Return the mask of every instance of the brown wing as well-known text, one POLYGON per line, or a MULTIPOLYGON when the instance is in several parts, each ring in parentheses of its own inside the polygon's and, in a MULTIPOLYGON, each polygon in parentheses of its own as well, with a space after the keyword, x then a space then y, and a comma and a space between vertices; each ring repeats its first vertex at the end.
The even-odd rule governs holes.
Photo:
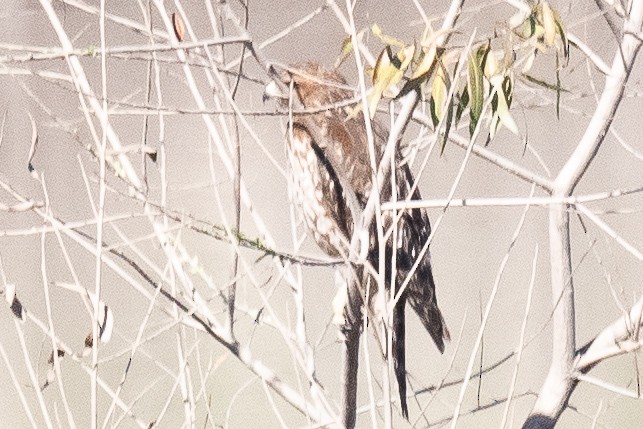
MULTIPOLYGON (((444 351, 444 340, 450 340, 450 335, 443 317, 438 307, 434 280, 432 272, 430 252, 427 251, 419 264, 406 290, 407 297, 410 304, 431 336, 441 353, 444 351)), ((402 243, 397 255, 398 267, 397 283, 401 285, 418 257, 431 232, 431 226, 425 210, 421 209, 413 209, 404 213, 398 226, 398 243, 402 243)), ((398 181, 398 199, 402 200, 408 197, 414 180, 408 165, 399 168, 398 181)), ((416 188, 411 199, 416 200, 422 199, 419 192, 416 188)))
MULTIPOLYGON (((445 350, 444 340, 450 340, 450 335, 438 306, 431 266, 430 254, 428 249, 418 265, 394 309, 392 342, 394 369, 398 385, 402 414, 408 419, 408 409, 406 401, 405 338, 405 304, 409 302, 441 353, 445 350)), ((431 233, 431 229, 427 213, 422 209, 412 209, 399 214, 396 241, 388 240, 386 247, 386 279, 390 279, 390 271, 392 267, 392 254, 396 251, 396 278, 395 293, 397 294, 412 269, 431 233)), ((414 179, 408 165, 397 168, 397 198, 402 201, 409 196, 414 179)), ((412 199, 421 199, 418 189, 415 189, 412 199)), ((390 200, 390 192, 383 192, 382 200, 390 200)), ((377 266, 377 255, 372 255, 372 263, 377 266)), ((390 217, 384 225, 389 228, 392 222, 390 217)), ((384 189, 391 189, 385 185, 384 189)))

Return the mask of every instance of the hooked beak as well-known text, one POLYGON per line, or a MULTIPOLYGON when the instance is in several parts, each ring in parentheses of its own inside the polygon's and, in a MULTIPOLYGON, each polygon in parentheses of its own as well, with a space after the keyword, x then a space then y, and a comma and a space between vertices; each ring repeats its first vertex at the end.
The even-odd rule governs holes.
POLYGON ((262 99, 264 103, 268 100, 274 98, 281 99, 285 98, 279 87, 274 80, 268 83, 264 88, 262 99))

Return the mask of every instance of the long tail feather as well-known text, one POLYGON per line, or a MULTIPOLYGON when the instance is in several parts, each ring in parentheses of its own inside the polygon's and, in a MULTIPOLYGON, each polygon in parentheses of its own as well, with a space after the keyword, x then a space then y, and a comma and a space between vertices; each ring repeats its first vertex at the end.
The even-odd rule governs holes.
POLYGON ((395 374, 397 382, 401 408, 403 417, 408 420, 408 408, 406 398, 406 380, 405 357, 405 299, 401 298, 397 304, 394 311, 392 343, 392 348, 395 374))

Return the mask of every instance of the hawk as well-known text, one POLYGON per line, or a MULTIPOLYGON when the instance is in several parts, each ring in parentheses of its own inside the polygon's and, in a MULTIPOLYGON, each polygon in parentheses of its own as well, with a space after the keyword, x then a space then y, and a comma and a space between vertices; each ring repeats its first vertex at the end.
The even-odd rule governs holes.
MULTIPOLYGON (((286 149, 290 166, 292 193, 308 232, 327 255, 347 257, 354 228, 355 205, 363 211, 371 192, 379 190, 372 182, 373 172, 370 162, 366 127, 362 113, 348 113, 346 107, 337 105, 354 97, 354 92, 340 74, 312 62, 294 66, 280 74, 279 79, 290 86, 303 107, 314 112, 310 114, 293 114, 286 133, 286 149)), ((394 308, 392 332, 392 354, 403 416, 407 418, 405 355, 405 308, 407 300, 441 352, 450 336, 437 302, 430 255, 426 252, 394 308)), ((396 294, 410 272, 431 232, 429 220, 425 210, 417 208, 397 213, 396 240, 388 236, 385 247, 385 270, 386 288, 390 291, 392 260, 395 255, 395 290, 396 294)), ((348 346, 352 366, 344 377, 356 377, 359 331, 362 327, 360 310, 365 302, 373 313, 372 294, 378 283, 364 267, 353 266, 350 275, 360 294, 349 294, 349 302, 345 309, 345 342, 353 341, 352 349, 348 346), (366 296, 369 289, 371 296, 366 296)), ((412 190, 414 179, 408 164, 395 167, 397 199, 421 199, 419 190, 412 190)), ((378 270, 380 254, 376 224, 373 220, 369 233, 366 262, 378 270)), ((387 140, 387 133, 377 121, 373 121, 375 154, 378 164, 387 140)), ((289 96, 280 91, 276 82, 267 85, 264 97, 277 97, 283 106, 288 106, 289 96)), ((386 201, 391 199, 391 184, 381 186, 380 200, 386 201)), ((385 231, 390 230, 394 220, 389 213, 382 216, 385 231)), ((346 427, 354 425, 355 417, 353 409, 352 415, 345 419, 346 427)), ((346 384, 356 380, 344 380, 346 384)))

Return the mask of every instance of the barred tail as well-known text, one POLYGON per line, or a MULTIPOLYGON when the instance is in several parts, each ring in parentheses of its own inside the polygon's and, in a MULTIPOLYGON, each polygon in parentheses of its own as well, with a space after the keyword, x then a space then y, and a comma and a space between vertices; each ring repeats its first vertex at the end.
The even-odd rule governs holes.
POLYGON ((435 286, 430 266, 430 262, 422 270, 418 270, 415 277, 409 284, 407 288, 407 298, 412 308, 416 312, 425 328, 431 336, 440 352, 443 353, 445 346, 445 340, 450 341, 450 335, 446 323, 438 306, 435 291, 435 286))

